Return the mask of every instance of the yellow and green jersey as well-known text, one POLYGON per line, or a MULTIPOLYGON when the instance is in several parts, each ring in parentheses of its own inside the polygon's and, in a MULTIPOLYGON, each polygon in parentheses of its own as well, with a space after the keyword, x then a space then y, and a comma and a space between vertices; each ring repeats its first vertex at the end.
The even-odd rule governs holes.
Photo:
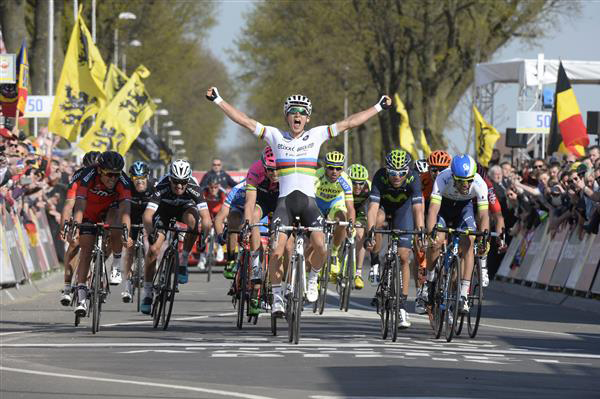
POLYGON ((346 200, 352 201, 353 197, 351 181, 347 174, 344 171, 335 182, 331 182, 326 175, 324 168, 319 168, 316 173, 315 188, 316 201, 317 205, 323 214, 327 215, 329 209, 341 201, 344 205, 346 200))

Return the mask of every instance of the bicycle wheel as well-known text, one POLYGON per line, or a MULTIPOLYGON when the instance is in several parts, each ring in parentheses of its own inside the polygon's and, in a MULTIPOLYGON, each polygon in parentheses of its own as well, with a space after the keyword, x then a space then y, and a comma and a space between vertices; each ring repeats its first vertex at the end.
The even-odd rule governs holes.
POLYGON ((439 257, 436 266, 437 276, 432 289, 434 290, 433 295, 433 300, 431 312, 432 312, 432 322, 435 339, 439 339, 442 333, 447 304, 444 301, 444 283, 446 279, 442 258, 439 257))
POLYGON ((207 277, 207 282, 210 282, 212 273, 212 268, 215 258, 214 252, 215 246, 215 239, 214 232, 212 229, 209 238, 208 247, 208 251, 206 259, 207 277))
POLYGON ((294 333, 295 311, 296 309, 294 301, 295 299, 294 297, 296 281, 296 276, 299 272, 298 267, 297 255, 294 255, 291 265, 291 272, 289 276, 289 283, 293 284, 294 291, 292 292, 288 289, 289 285, 286 285, 286 299, 287 297, 286 306, 286 314, 285 314, 288 325, 288 341, 289 343, 293 342, 294 337, 294 333))
POLYGON ((95 334, 98 332, 99 326, 101 307, 100 301, 101 301, 100 295, 101 287, 102 270, 103 264, 103 259, 102 255, 99 251, 96 255, 92 280, 92 300, 91 298, 92 306, 92 333, 95 334))
POLYGON ((143 244, 137 248, 136 253, 135 273, 132 285, 136 299, 137 307, 137 312, 140 312, 141 308, 141 292, 143 277, 144 249, 143 244))
POLYGON ((391 300, 392 310, 391 308, 392 320, 391 326, 392 328, 392 341, 396 343, 399 328, 400 310, 403 303, 402 288, 402 273, 398 256, 394 254, 393 263, 392 283, 393 291, 391 296, 391 300))
POLYGON ((450 343, 454 335, 459 314, 459 309, 458 308, 460 296, 461 283, 460 274, 460 263, 458 257, 453 257, 450 264, 447 277, 447 301, 445 321, 445 330, 444 330, 446 341, 450 343))
POLYGON ((483 292, 481 282, 481 264, 477 261, 473 270, 470 287, 469 300, 468 298, 469 306, 469 312, 467 315, 467 322, 469 337, 474 339, 477 333, 481 315, 483 298, 483 292))
POLYGON ((294 291, 294 321, 293 326, 294 334, 294 338, 293 340, 294 344, 298 344, 300 335, 301 318, 301 314, 303 309, 304 297, 304 286, 303 275, 302 271, 305 266, 304 262, 304 258, 302 255, 298 255, 298 263, 299 269, 297 270, 294 291))
POLYGON ((318 298, 313 307, 313 313, 318 311, 319 315, 323 314, 326 302, 327 296, 327 288, 329 280, 329 275, 331 268, 331 249, 329 245, 327 252, 326 261, 325 266, 321 270, 319 274, 319 294, 318 298))
POLYGON ((380 315, 381 323, 380 325, 382 338, 383 340, 387 339, 389 327, 390 315, 388 307, 388 295, 387 293, 389 285, 390 284, 388 280, 389 276, 388 270, 389 266, 386 261, 383 272, 381 276, 381 280, 377 290, 377 307, 379 315, 380 315))
POLYGON ((166 330, 169 324, 170 318, 173 310, 174 300, 178 285, 177 268, 178 270, 178 258, 177 254, 172 253, 169 264, 169 270, 167 270, 165 287, 166 291, 163 297, 164 304, 163 315, 163 330, 166 330))
POLYGON ((247 280, 248 268, 250 260, 249 257, 250 255, 248 251, 244 250, 242 256, 240 257, 240 261, 238 269, 238 279, 239 285, 238 294, 239 296, 237 306, 238 304, 237 315, 237 328, 242 330, 244 316, 245 316, 244 309, 245 311, 246 300, 247 280))
POLYGON ((153 282, 153 287, 155 291, 155 294, 152 307, 153 328, 157 328, 160 321, 163 310, 164 301, 163 300, 163 296, 165 293, 165 277, 166 279, 165 272, 166 271, 169 253, 168 250, 163 256, 160 263, 158 271, 155 275, 153 282))
POLYGON ((343 280, 343 287, 342 294, 340 300, 340 310, 347 312, 349 305, 349 300, 353 282, 352 277, 354 274, 354 267, 353 246, 349 245, 345 251, 343 259, 345 260, 343 265, 344 271, 342 282, 343 280))

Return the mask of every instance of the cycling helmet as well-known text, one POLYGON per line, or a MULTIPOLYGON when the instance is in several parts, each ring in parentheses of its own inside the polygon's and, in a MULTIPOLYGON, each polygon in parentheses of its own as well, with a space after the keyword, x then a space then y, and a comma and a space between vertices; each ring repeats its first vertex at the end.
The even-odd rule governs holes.
POLYGON ((98 151, 89 151, 84 155, 83 160, 83 167, 87 167, 95 165, 98 161, 98 159, 102 153, 98 151))
POLYGON ((295 94, 290 96, 285 100, 283 108, 284 111, 284 115, 287 115, 289 108, 296 106, 304 107, 307 111, 309 116, 311 115, 312 111, 312 104, 309 98, 303 95, 299 94, 295 94))
POLYGON ((347 173, 352 181, 366 181, 368 178, 368 172, 367 168, 360 164, 353 164, 347 169, 347 173))
POLYGON ((267 146, 263 151, 261 158, 262 163, 265 168, 271 168, 271 169, 276 167, 276 159, 274 154, 270 146, 267 146))
POLYGON ((325 162, 326 166, 343 167, 345 158, 343 154, 337 151, 327 152, 325 159, 326 158, 325 162))
POLYGON ((104 151, 100 156, 98 160, 98 166, 102 169, 116 171, 121 171, 123 168, 125 163, 123 158, 118 152, 114 151, 104 151))
POLYGON ((436 150, 431 153, 427 159, 428 166, 442 167, 446 168, 451 164, 452 158, 447 152, 440 150, 436 150))
POLYGON ((147 164, 141 161, 137 161, 133 163, 129 169, 129 172, 131 176, 137 176, 135 177, 143 176, 147 176, 149 173, 149 168, 147 164))
POLYGON ((466 154, 461 154, 453 157, 451 164, 451 170, 454 177, 458 179, 472 179, 475 175, 477 168, 475 160, 470 156, 466 154))
POLYGON ((425 159, 415 160, 415 165, 418 172, 422 174, 422 173, 426 173, 428 170, 428 164, 426 160, 425 159))
POLYGON ((386 164, 387 168, 395 170, 401 170, 409 168, 410 163, 412 160, 410 154, 403 150, 391 150, 386 157, 386 164))
POLYGON ((170 176, 178 180, 188 180, 192 176, 192 172, 190 164, 184 160, 180 159, 171 163, 169 171, 170 176))

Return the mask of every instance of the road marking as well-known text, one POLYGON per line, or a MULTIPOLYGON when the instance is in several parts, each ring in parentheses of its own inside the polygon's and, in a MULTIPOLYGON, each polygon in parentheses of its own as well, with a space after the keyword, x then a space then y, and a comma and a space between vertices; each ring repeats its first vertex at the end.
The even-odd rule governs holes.
POLYGON ((559 360, 549 359, 532 359, 536 362, 541 363, 550 363, 554 364, 559 363, 561 362, 559 360))
POLYGON ((168 384, 145 381, 140 381, 126 380, 121 378, 117 379, 86 376, 66 374, 29 370, 0 366, 0 370, 4 371, 27 374, 73 379, 93 381, 134 385, 143 386, 149 386, 161 388, 173 389, 219 395, 229 397, 233 397, 249 399, 272 399, 272 398, 264 396, 237 392, 206 388, 168 384))
MULTIPOLYGON (((13 343, 5 344, 0 342, 0 348, 65 348, 69 349, 88 348, 179 348, 183 347, 196 348, 236 348, 249 345, 245 343, 221 342, 190 343, 172 342, 147 343, 141 342, 130 343, 118 342, 91 342, 89 343, 13 343)), ((518 356, 516 355, 550 357, 578 358, 589 359, 600 359, 600 354, 563 352, 537 351, 522 350, 515 348, 505 349, 474 348, 470 349, 464 348, 451 348, 451 352, 462 353, 474 353, 518 356)), ((447 352, 449 348, 445 346, 415 345, 405 343, 399 344, 387 343, 383 344, 371 343, 326 343, 327 347, 338 348, 394 348, 412 351, 418 350, 443 353, 447 352)), ((256 347, 296 349, 303 348, 318 348, 323 347, 323 342, 301 342, 296 345, 283 342, 272 342, 268 343, 259 342, 252 344, 256 347)))

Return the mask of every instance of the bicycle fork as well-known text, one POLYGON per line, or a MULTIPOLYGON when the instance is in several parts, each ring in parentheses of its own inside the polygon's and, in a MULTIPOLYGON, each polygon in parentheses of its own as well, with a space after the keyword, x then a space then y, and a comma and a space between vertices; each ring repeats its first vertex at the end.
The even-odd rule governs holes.
MULTIPOLYGON (((304 267, 305 263, 303 260, 300 265, 298 261, 301 257, 304 260, 304 238, 301 236, 299 236, 296 241, 294 250, 293 259, 295 259, 295 266, 292 266, 290 276, 290 280, 287 291, 293 295, 294 291, 294 286, 296 279, 296 273, 300 273, 300 281, 303 285, 303 292, 305 293, 307 288, 306 283, 306 272, 304 267)), ((303 300, 303 298, 299 298, 299 300, 303 300)))

